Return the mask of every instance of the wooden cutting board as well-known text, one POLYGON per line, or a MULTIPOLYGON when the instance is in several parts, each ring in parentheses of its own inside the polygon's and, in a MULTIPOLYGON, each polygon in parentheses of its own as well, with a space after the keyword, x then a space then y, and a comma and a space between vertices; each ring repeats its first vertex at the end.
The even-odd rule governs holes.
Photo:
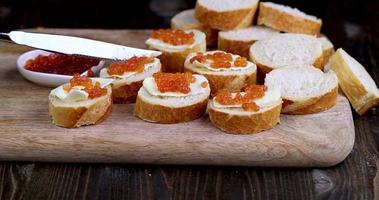
MULTIPOLYGON (((328 111, 316 114, 300 116, 281 115, 281 124, 272 129, 255 135, 246 136, 229 135, 213 127, 207 116, 191 122, 171 125, 164 125, 148 123, 133 116, 133 105, 114 105, 113 112, 108 119, 99 125, 70 129, 56 127, 51 122, 48 112, 48 96, 50 89, 35 85, 23 79, 16 69, 16 59, 25 48, 9 44, 1 43, 0 50, 0 160, 35 161, 64 162, 101 162, 124 163, 224 165, 263 166, 285 166, 308 167, 315 166, 319 167, 335 165, 345 159, 352 149, 354 142, 354 127, 351 110, 347 100, 344 96, 340 95, 336 106, 328 111)), ((149 31, 144 31, 60 30, 49 30, 41 31, 81 36, 138 47, 144 47, 144 40, 148 37, 149 31)))

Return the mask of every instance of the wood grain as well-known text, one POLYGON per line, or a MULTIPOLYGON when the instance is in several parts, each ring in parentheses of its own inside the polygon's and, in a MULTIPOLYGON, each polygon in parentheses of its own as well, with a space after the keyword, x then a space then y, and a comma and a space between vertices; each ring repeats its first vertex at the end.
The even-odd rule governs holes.
MULTIPOLYGON (((207 116, 192 122, 170 125, 151 124, 143 121, 133 116, 133 105, 114 105, 113 114, 104 122, 95 126, 82 127, 78 129, 66 129, 57 127, 52 124, 48 113, 47 98, 50 89, 41 87, 25 81, 16 70, 15 63, 19 54, 2 52, 0 56, 0 93, 4 94, 0 98, 0 109, 3 113, 0 117, 0 160, 29 161, 81 162, 143 163, 156 164, 183 164, 257 166, 290 166, 307 167, 316 166, 321 167, 334 165, 342 161, 350 152, 354 143, 354 129, 351 111, 349 104, 345 97, 339 96, 337 105, 328 111, 316 114, 299 116, 281 115, 281 124, 273 129, 256 135, 244 136, 228 135, 213 127, 207 116)), ((118 42, 132 46, 141 47, 150 31, 91 31, 91 38, 98 39, 107 38, 106 41, 118 42)), ((87 37, 85 30, 75 35, 87 37)), ((61 34, 70 34, 62 29, 61 34)))

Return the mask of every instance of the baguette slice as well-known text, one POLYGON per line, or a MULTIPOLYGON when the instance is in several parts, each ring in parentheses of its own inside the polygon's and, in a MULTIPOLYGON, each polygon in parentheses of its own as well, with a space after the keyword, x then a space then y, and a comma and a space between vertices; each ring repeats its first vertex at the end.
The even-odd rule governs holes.
POLYGON ((276 98, 270 88, 265 94, 264 98, 272 98, 270 103, 265 107, 260 108, 260 110, 256 112, 252 111, 246 111, 241 108, 233 107, 218 107, 215 103, 215 98, 211 99, 208 105, 208 111, 210 119, 213 125, 222 130, 228 133, 235 134, 252 134, 256 133, 273 128, 273 127, 280 122, 280 114, 282 103, 279 91, 276 98))
POLYGON ((219 31, 218 44, 218 49, 245 57, 249 58, 249 49, 252 44, 258 40, 265 39, 271 37, 279 32, 273 29, 267 27, 261 26, 253 26, 248 28, 236 30, 224 31, 219 31))
POLYGON ((259 6, 258 25, 265 25, 272 28, 285 32, 300 33, 315 35, 319 34, 322 24, 322 20, 314 16, 308 15, 294 8, 270 2, 261 2, 259 6))
POLYGON ((185 10, 181 12, 174 16, 171 20, 171 28, 174 29, 186 30, 195 29, 203 32, 206 36, 206 42, 208 46, 213 46, 217 44, 218 32, 218 30, 210 28, 209 26, 200 23, 194 16, 195 12, 194 9, 188 9, 190 10, 185 10))
POLYGON ((265 80, 265 84, 269 87, 278 87, 281 91, 283 102, 282 113, 291 114, 307 114, 319 112, 326 110, 332 107, 336 104, 338 93, 338 78, 332 70, 325 74, 320 70, 311 66, 290 66, 276 69, 267 74, 265 80))
POLYGON ((209 97, 210 93, 209 85, 205 77, 198 75, 192 75, 195 76, 197 81, 203 81, 207 82, 206 87, 203 92, 194 94, 189 94, 185 96, 158 96, 150 93, 147 88, 152 77, 145 79, 143 83, 143 87, 141 87, 138 93, 137 99, 134 112, 135 115, 143 120, 150 122, 156 123, 169 124, 185 122, 194 120, 204 115, 209 97))
MULTIPOLYGON (((185 71, 205 76, 208 80, 210 85, 211 91, 211 96, 214 96, 218 92, 222 90, 233 92, 237 92, 247 85, 255 84, 256 82, 257 72, 256 74, 257 68, 254 63, 247 61, 247 66, 242 68, 242 67, 237 70, 233 69, 226 69, 217 71, 213 71, 207 68, 197 66, 193 63, 191 63, 191 59, 197 55, 197 53, 191 53, 187 58, 184 65, 185 71)), ((221 51, 211 51, 203 53, 205 54, 203 55, 210 54, 217 52, 223 52, 221 51)), ((241 56, 232 55, 234 59, 241 56)))
POLYGON ((153 38, 149 38, 146 42, 149 49, 161 51, 162 53, 158 58, 160 59, 162 66, 162 71, 165 72, 175 73, 176 72, 184 72, 184 62, 186 58, 190 53, 197 52, 206 52, 206 37, 204 33, 200 31, 191 29, 184 32, 190 32, 194 33, 195 40, 193 44, 189 45, 185 45, 177 46, 162 42, 164 41, 158 42, 151 42, 153 38))
POLYGON ((336 53, 331 57, 330 62, 332 70, 338 75, 339 83, 341 88, 348 98, 353 107, 359 115, 363 115, 370 109, 375 106, 379 104, 379 91, 373 79, 361 64, 342 49, 341 48, 336 51, 336 53))
POLYGON ((223 30, 231 30, 236 29, 245 28, 251 25, 256 11, 258 6, 258 0, 198 0, 196 4, 195 11, 195 16, 201 23, 209 26, 214 29, 223 30))
POLYGON ((312 36, 303 34, 287 33, 275 35, 267 39, 260 40, 254 43, 250 48, 250 58, 253 62, 257 64, 259 71, 263 74, 267 73, 274 69, 292 65, 303 66, 313 65, 318 68, 323 69, 323 55, 322 46, 319 40, 314 36, 312 36))
POLYGON ((318 37, 318 39, 320 42, 321 43, 323 52, 322 55, 323 64, 322 64, 325 68, 325 66, 329 61, 330 57, 334 54, 335 51, 334 46, 332 43, 326 36, 322 35, 318 37))
POLYGON ((97 124, 103 121, 108 117, 112 110, 112 90, 110 85, 106 86, 107 92, 105 95, 89 100, 77 102, 69 102, 71 103, 61 101, 52 95, 49 96, 49 112, 55 125, 68 128, 72 128, 79 127, 84 125, 88 125, 97 124))

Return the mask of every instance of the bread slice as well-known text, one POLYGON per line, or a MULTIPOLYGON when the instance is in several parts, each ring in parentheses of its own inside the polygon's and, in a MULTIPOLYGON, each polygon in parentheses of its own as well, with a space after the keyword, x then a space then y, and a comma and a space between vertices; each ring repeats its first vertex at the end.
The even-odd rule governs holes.
POLYGON ((370 109, 375 106, 379 104, 379 91, 373 79, 361 64, 342 49, 340 47, 336 52, 330 59, 331 69, 337 74, 339 81, 340 86, 343 91, 348 98, 353 107, 359 115, 363 115, 370 109))
POLYGON ((100 97, 84 101, 76 102, 64 102, 60 100, 56 97, 50 94, 49 99, 49 112, 54 124, 58 126, 69 128, 73 128, 78 127, 85 125, 89 125, 96 124, 100 123, 108 117, 112 110, 112 90, 110 85, 105 87, 108 89, 106 94, 100 97))
POLYGON ((336 104, 338 93, 338 81, 337 77, 333 71, 329 71, 328 73, 324 73, 320 70, 311 66, 289 66, 273 70, 267 74, 265 80, 265 85, 269 87, 276 87, 280 88, 283 101, 282 113, 291 114, 307 114, 319 112, 326 110, 332 107, 336 104))
POLYGON ((257 64, 259 71, 263 74, 267 73, 274 69, 292 65, 301 66, 313 65, 318 68, 323 69, 323 55, 322 46, 319 40, 314 36, 307 35, 303 34, 289 33, 285 33, 283 34, 277 34, 267 39, 260 40, 254 43, 250 48, 250 58, 253 62, 257 64))
MULTIPOLYGON (((195 74, 199 74, 205 76, 208 80, 210 85, 211 91, 211 96, 214 96, 218 92, 222 90, 233 92, 237 92, 247 85, 254 84, 256 83, 257 72, 257 68, 254 63, 248 62, 248 64, 245 68, 241 68, 241 70, 231 70, 227 69, 220 71, 212 71, 206 68, 201 67, 194 64, 189 61, 198 53, 193 53, 187 56, 184 66, 186 72, 190 72, 195 74)), ((217 52, 221 51, 210 51, 205 53, 206 54, 217 52)), ((233 55, 233 57, 237 57, 237 55, 233 55)))
POLYGON ((149 49, 161 51, 162 53, 158 58, 160 59, 162 66, 162 71, 165 72, 175 73, 176 72, 184 72, 184 62, 186 58, 190 53, 197 52, 206 52, 206 37, 204 33, 200 31, 191 29, 184 32, 193 32, 195 35, 195 40, 193 44, 189 45, 176 46, 162 42, 158 44, 154 42, 150 42, 153 40, 151 38, 146 41, 149 49))
POLYGON ((181 12, 174 16, 171 20, 171 28, 174 29, 186 30, 195 29, 205 33, 207 46, 213 46, 217 44, 218 32, 218 30, 210 28, 209 26, 200 23, 194 16, 195 12, 194 9, 188 9, 190 10, 185 10, 181 12))
POLYGON ((214 29, 223 30, 231 30, 236 29, 245 28, 251 25, 256 11, 258 6, 258 0, 203 0, 198 0, 196 4, 195 11, 195 17, 203 24, 205 24, 214 29))
POLYGON ((254 26, 243 29, 226 31, 220 31, 218 39, 218 49, 224 51, 239 55, 245 57, 249 58, 249 49, 252 44, 258 40, 265 39, 271 37, 275 34, 278 34, 279 32, 273 29, 267 27, 261 26, 254 26))
MULTIPOLYGON (((280 92, 278 95, 278 99, 274 100, 271 104, 266 107, 260 108, 260 110, 256 112, 252 111, 246 111, 240 108, 217 107, 215 103, 215 97, 210 101, 208 105, 208 111, 210 119, 213 125, 222 130, 228 133, 235 134, 252 134, 256 133, 273 128, 277 124, 280 122, 280 113, 282 104, 282 100, 280 98, 280 92)), ((266 94, 272 91, 267 91, 265 95, 268 96, 273 94, 266 94)))
MULTIPOLYGON (((134 112, 135 115, 143 120, 150 122, 156 123, 169 124, 185 122, 194 120, 204 115, 209 97, 210 93, 210 89, 208 85, 204 92, 198 94, 182 96, 159 96, 149 93, 146 87, 148 80, 153 78, 147 78, 144 82, 138 93, 137 99, 134 112)), ((203 76, 202 80, 207 81, 203 76)), ((199 77, 199 75, 193 75, 195 76, 199 77)))
POLYGON ((308 15, 298 10, 298 9, 270 2, 261 2, 259 6, 258 25, 265 25, 272 28, 285 32, 300 33, 315 35, 319 34, 322 24, 322 20, 314 16, 308 15))
POLYGON ((334 54, 335 50, 334 49, 334 45, 332 43, 326 36, 322 35, 318 37, 318 39, 320 42, 322 46, 323 53, 322 54, 323 60, 323 64, 322 64, 325 68, 325 66, 329 61, 330 57, 334 54))

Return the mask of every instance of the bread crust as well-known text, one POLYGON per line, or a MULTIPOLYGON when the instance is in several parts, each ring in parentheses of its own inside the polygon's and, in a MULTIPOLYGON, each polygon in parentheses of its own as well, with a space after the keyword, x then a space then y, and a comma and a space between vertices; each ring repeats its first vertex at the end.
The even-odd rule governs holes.
POLYGON ((49 99, 49 112, 55 125, 68 128, 72 128, 79 127, 84 125, 88 125, 97 124, 105 120, 110 114, 112 110, 112 91, 110 85, 107 88, 107 92, 104 96, 96 98, 96 102, 88 106, 74 107, 65 107, 57 105, 53 103, 52 99, 49 99))
POLYGON ((161 51, 163 53, 157 58, 159 58, 162 66, 161 67, 162 72, 174 73, 179 72, 181 72, 180 73, 184 71, 184 63, 186 58, 190 53, 199 52, 205 52, 206 50, 206 42, 205 39, 202 43, 194 45, 192 48, 189 48, 179 52, 174 52, 164 51, 157 49, 152 46, 148 45, 149 49, 161 51))
POLYGON ((119 86, 116 87, 112 85, 112 90, 113 102, 117 104, 122 104, 135 103, 139 89, 142 87, 143 80, 135 82, 134 82, 130 84, 127 84, 119 86))
POLYGON ((171 124, 185 122, 194 120, 199 118, 203 116, 205 112, 208 100, 207 98, 199 102, 192 105, 177 108, 164 106, 150 103, 145 101, 137 96, 137 100, 135 106, 134 115, 146 121, 150 122, 166 124, 171 124))
POLYGON ((219 36, 218 39, 218 49, 224 51, 242 56, 248 58, 249 56, 249 52, 250 46, 256 42, 256 40, 244 41, 240 41, 232 40, 219 36))
POLYGON ((315 35, 319 34, 321 29, 322 23, 323 22, 319 23, 312 20, 300 17, 294 16, 290 14, 280 11, 280 10, 269 7, 262 3, 260 3, 259 7, 258 22, 257 20, 258 25, 265 25, 272 28, 285 32, 300 33, 315 35))
MULTIPOLYGON (((324 111, 329 109, 336 105, 338 94, 338 87, 336 87, 327 93, 319 97, 315 97, 310 99, 305 102, 295 102, 294 101, 293 106, 283 107, 282 109, 282 113, 287 114, 296 115, 300 115, 316 113, 324 111), (290 109, 287 108, 292 108, 290 109)), ((286 99, 283 100, 286 101, 286 99)))
POLYGON ((195 16, 198 20, 200 22, 209 26, 214 29, 221 30, 231 30, 236 29, 245 28, 251 25, 256 11, 258 6, 258 2, 251 7, 237 10, 220 12, 209 9, 205 7, 198 2, 196 3, 195 10, 195 16))
POLYGON ((280 122, 280 117, 281 103, 274 107, 264 112, 251 114, 252 115, 236 115, 225 112, 221 112, 214 109, 210 102, 208 111, 210 119, 213 125, 222 130, 228 133, 235 134, 254 134, 266 130, 270 129, 280 122))
MULTIPOLYGON (((211 90, 211 96, 212 96, 216 95, 218 91, 225 90, 231 92, 239 92, 244 87, 251 84, 256 84, 257 72, 256 74, 256 71, 250 74, 234 75, 227 75, 205 74, 201 74, 202 75, 206 77, 209 82, 209 83, 211 90)), ((194 74, 200 74, 195 71, 192 70, 186 67, 185 68, 185 72, 190 72, 194 74)))
POLYGON ((359 80, 356 76, 348 66, 341 54, 337 51, 331 58, 330 61, 332 69, 336 74, 338 78, 340 87, 343 91, 349 100, 353 107, 359 115, 363 115, 370 109, 375 106, 379 104, 379 97, 374 94, 370 93, 359 80))

